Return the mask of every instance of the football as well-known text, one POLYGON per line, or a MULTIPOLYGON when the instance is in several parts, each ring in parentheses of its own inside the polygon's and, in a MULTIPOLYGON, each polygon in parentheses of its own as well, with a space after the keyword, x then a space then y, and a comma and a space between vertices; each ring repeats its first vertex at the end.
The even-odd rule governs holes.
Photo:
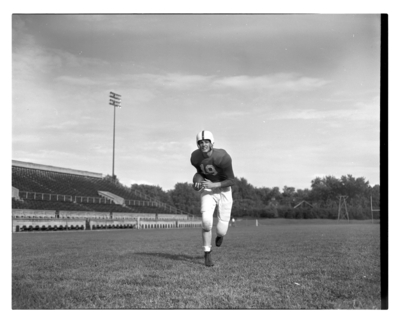
POLYGON ((193 176, 193 183, 199 183, 203 181, 204 181, 204 177, 201 174, 197 173, 193 176))
MULTIPOLYGON (((193 176, 193 187, 195 183, 199 183, 203 181, 204 181, 204 177, 201 174, 197 173, 193 176)), ((196 188, 194 187, 195 190, 199 191, 204 188, 203 187, 199 188, 196 188)))

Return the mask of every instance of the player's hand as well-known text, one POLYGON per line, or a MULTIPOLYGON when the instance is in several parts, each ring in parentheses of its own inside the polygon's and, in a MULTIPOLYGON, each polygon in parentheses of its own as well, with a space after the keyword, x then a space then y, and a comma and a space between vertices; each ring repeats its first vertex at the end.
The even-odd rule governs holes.
POLYGON ((201 182, 197 182, 199 183, 195 183, 194 182, 193 187, 196 191, 200 191, 200 190, 204 189, 204 188, 201 182))
POLYGON ((202 183, 201 181, 202 186, 206 189, 210 189, 215 187, 214 184, 214 183, 207 179, 205 179, 202 183))

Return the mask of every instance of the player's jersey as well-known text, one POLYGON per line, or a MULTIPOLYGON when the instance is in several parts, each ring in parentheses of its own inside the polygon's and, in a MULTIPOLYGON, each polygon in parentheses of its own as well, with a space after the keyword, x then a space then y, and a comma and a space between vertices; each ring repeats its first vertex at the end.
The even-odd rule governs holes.
POLYGON ((197 170, 201 175, 212 182, 221 182, 225 180, 229 179, 233 180, 235 178, 232 167, 232 160, 229 154, 223 149, 213 149, 212 155, 209 157, 204 157, 200 149, 197 149, 192 153, 191 158, 191 163, 197 170))

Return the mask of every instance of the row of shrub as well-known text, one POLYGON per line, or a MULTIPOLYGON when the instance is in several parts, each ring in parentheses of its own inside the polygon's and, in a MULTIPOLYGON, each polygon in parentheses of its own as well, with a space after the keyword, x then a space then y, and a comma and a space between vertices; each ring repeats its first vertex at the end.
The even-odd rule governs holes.
MULTIPOLYGON (((277 208, 271 208, 246 210, 244 215, 232 215, 235 217, 244 217, 245 215, 258 218, 274 218, 297 219, 338 219, 338 209, 332 208, 297 208, 279 207, 277 208)), ((348 207, 347 210, 349 219, 356 220, 362 220, 371 219, 371 213, 370 209, 366 208, 356 207, 348 207)), ((379 212, 374 212, 374 219, 379 219, 379 212)), ((347 219, 344 210, 341 218, 347 219)))

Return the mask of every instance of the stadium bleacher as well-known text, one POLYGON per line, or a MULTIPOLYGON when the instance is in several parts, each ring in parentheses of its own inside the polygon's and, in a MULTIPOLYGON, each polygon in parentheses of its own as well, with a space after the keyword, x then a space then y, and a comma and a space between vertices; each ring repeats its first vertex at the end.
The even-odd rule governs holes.
POLYGON ((18 194, 12 198, 12 209, 24 209, 82 211, 115 212, 137 213, 168 214, 182 214, 182 212, 172 207, 151 200, 148 196, 135 192, 129 190, 102 177, 101 174, 74 170, 58 167, 13 161, 12 168, 12 186, 18 194), (123 199, 126 204, 118 204, 109 198, 106 198, 98 192, 112 193, 113 195, 123 199))
POLYGON ((32 199, 17 200, 13 198, 12 201, 12 209, 21 209, 44 210, 69 210, 88 211, 92 210, 80 204, 73 204, 70 202, 52 201, 30 200, 32 199))
POLYGON ((12 181, 13 187, 17 188, 21 191, 30 192, 76 196, 93 197, 98 197, 98 191, 108 191, 131 200, 142 200, 144 199, 102 178, 69 174, 64 173, 13 166, 12 169, 12 181))
POLYGON ((41 231, 54 230, 84 230, 126 228, 139 229, 172 228, 201 227, 201 221, 197 220, 180 210, 161 202, 157 202, 150 197, 138 191, 132 191, 123 186, 114 183, 97 173, 17 161, 12 160, 12 210, 13 232, 37 230, 41 231))

